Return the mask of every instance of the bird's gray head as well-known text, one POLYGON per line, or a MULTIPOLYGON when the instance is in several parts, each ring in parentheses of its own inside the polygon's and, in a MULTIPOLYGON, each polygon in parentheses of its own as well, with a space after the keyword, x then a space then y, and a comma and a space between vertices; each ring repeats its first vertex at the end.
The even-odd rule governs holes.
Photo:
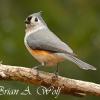
POLYGON ((31 28, 29 29, 37 28, 43 25, 47 25, 46 24, 42 18, 41 16, 41 12, 37 12, 39 13, 35 13, 28 16, 25 21, 26 27, 26 29, 29 28, 27 29, 31 28))

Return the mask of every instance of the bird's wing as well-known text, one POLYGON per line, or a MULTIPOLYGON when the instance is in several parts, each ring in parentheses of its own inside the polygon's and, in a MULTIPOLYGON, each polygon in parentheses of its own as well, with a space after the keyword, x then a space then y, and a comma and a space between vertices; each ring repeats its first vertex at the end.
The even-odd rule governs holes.
POLYGON ((52 33, 49 29, 42 29, 29 35, 26 39, 27 43, 31 49, 36 49, 45 50, 53 52, 64 53, 69 53, 73 54, 73 52, 71 48, 66 44, 59 39, 54 33, 53 35, 53 31, 52 33))

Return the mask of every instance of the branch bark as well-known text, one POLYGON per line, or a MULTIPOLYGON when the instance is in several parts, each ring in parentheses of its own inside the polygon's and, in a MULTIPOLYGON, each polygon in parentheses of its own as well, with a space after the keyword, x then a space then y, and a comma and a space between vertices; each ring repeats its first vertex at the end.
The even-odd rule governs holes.
POLYGON ((22 67, 16 66, 5 65, 1 64, 0 67, 0 80, 14 80, 23 82, 28 83, 35 85, 41 85, 46 87, 53 86, 56 88, 60 87, 61 89, 61 93, 68 94, 72 95, 79 96, 91 95, 100 96, 100 85, 98 84, 94 84, 96 83, 89 82, 78 80, 67 78, 59 76, 56 78, 54 78, 54 74, 53 73, 49 73, 41 71, 39 71, 39 75, 37 77, 37 70, 29 68, 22 67))

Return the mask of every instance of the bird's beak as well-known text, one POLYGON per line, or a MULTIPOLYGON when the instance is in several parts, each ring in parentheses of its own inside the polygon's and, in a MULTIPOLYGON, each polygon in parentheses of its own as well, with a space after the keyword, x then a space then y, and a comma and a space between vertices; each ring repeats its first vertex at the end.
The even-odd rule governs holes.
POLYGON ((26 23, 24 24, 29 24, 31 23, 27 20, 23 21, 26 23))

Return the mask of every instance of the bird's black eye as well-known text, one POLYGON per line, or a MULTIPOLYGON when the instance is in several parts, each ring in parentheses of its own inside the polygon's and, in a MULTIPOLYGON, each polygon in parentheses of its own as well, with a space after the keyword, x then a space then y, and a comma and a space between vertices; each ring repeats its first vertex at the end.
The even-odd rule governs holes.
POLYGON ((36 16, 35 21, 36 22, 38 22, 38 18, 36 16))

